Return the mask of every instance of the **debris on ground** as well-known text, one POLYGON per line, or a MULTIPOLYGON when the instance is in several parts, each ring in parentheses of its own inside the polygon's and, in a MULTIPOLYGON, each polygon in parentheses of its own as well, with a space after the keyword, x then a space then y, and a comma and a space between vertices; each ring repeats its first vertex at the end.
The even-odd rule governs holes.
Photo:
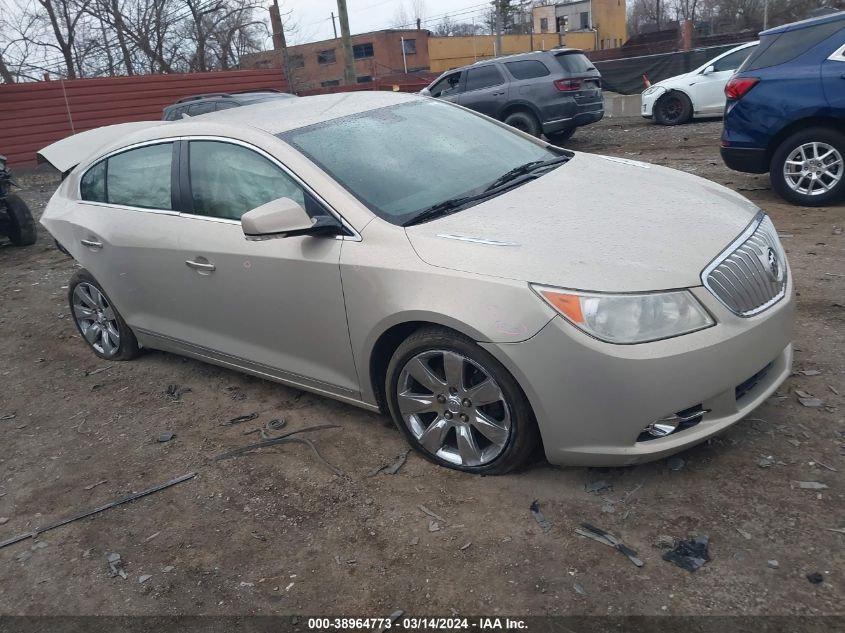
POLYGON ((667 465, 671 471, 679 471, 683 468, 685 464, 685 460, 681 458, 677 457, 672 457, 667 460, 667 465))
POLYGON ((761 458, 758 462, 758 466, 762 468, 766 468, 770 467, 775 464, 775 460, 774 460, 773 456, 766 456, 768 457, 761 458))
POLYGON ((798 397, 799 402, 804 406, 810 408, 816 408, 821 407, 825 404, 822 400, 807 392, 796 388, 795 393, 798 397))
POLYGON ((430 519, 429 521, 428 530, 430 532, 435 532, 440 530, 440 523, 434 519, 430 519))
POLYGON ((578 594, 582 595, 586 595, 587 593, 586 589, 583 586, 580 582, 576 581, 574 584, 574 589, 578 594))
POLYGON ((835 533, 845 534, 845 528, 825 528, 826 531, 837 532, 835 533))
POLYGON ((709 537, 702 536, 680 541, 675 548, 663 554, 663 559, 676 565, 692 573, 711 560, 709 553, 709 537))
POLYGON ((772 559, 767 561, 767 566, 770 568, 774 569, 778 569, 779 567, 779 562, 776 560, 772 559))
POLYGON ((9 520, 9 518, 7 517, 0 517, 0 525, 2 525, 6 524, 9 520))
POLYGON ((406 462, 411 449, 409 447, 408 449, 399 454, 392 462, 383 464, 368 472, 367 477, 372 477, 382 472, 393 475, 397 474, 399 470, 403 467, 406 462))
POLYGON ((13 412, 9 414, 5 414, 1 416, 0 417, 0 421, 5 421, 13 419, 16 417, 16 412, 13 412))
POLYGON ((84 375, 87 376, 91 376, 103 372, 110 370, 113 367, 109 366, 106 366, 108 367, 103 367, 92 370, 85 370, 84 375))
POLYGON ((811 458, 811 460, 809 463, 810 466, 816 465, 821 467, 832 472, 838 472, 837 469, 826 464, 821 462, 815 458, 811 458))
POLYGON ((128 577, 123 567, 121 556, 119 553, 111 553, 107 555, 107 561, 109 566, 110 576, 113 578, 119 575, 124 581, 128 577))
POLYGON ((85 510, 45 526, 36 528, 32 531, 20 534, 4 541, 0 542, 0 549, 7 546, 29 538, 34 538, 40 534, 112 508, 135 500, 188 480, 196 476, 196 472, 192 472, 187 474, 139 492, 131 494, 95 508, 85 510))
POLYGON ((644 563, 638 557, 636 551, 626 545, 619 539, 613 535, 603 530, 588 523, 582 523, 580 528, 576 528, 575 533, 609 546, 624 554, 634 564, 638 567, 642 567, 644 563))
POLYGON ((535 520, 541 528, 543 532, 550 532, 551 526, 540 509, 537 499, 530 504, 530 511, 535 520))
POLYGON ((420 504, 416 507, 422 512, 432 518, 441 523, 446 523, 446 520, 441 517, 429 509, 425 505, 420 504))
POLYGON ((677 540, 673 537, 665 534, 661 534, 656 537, 653 546, 662 549, 671 549, 675 548, 677 544, 677 540))
POLYGON ((413 546, 417 545, 418 544, 420 539, 419 538, 418 536, 414 536, 409 539, 409 544, 413 546))
POLYGON ((256 411, 252 413, 243 415, 232 418, 222 424, 225 426, 229 426, 234 425, 253 420, 259 417, 259 415, 256 411))
POLYGON ((180 402, 183 395, 192 391, 190 387, 182 387, 177 384, 169 384, 165 391, 165 394, 167 398, 174 402, 180 402))
POLYGON ((818 572, 811 573, 807 573, 806 577, 810 583, 815 584, 819 584, 823 582, 824 578, 822 574, 818 572))
POLYGON ((314 443, 307 438, 291 437, 292 435, 300 433, 309 432, 333 428, 342 428, 338 425, 332 424, 323 424, 290 431, 263 441, 232 450, 217 456, 214 460, 219 461, 244 454, 253 450, 288 443, 302 443, 309 447, 317 460, 322 465, 331 473, 338 476, 343 476, 343 472, 329 462, 322 456, 314 443))
POLYGON ((388 617, 386 622, 376 630, 376 633, 383 633, 392 627, 395 623, 405 612, 401 609, 397 609, 388 617))
POLYGON ((810 481, 792 481, 799 489, 814 490, 821 490, 829 488, 826 484, 820 482, 810 481))
POLYGON ((175 438, 175 433, 168 431, 160 433, 157 439, 158 443, 165 443, 170 441, 175 438))
POLYGON ((752 540, 752 535, 748 532, 738 527, 737 526, 736 530, 744 539, 748 540, 752 540))
POLYGON ((88 485, 84 487, 84 490, 89 491, 90 491, 99 486, 108 483, 108 480, 101 480, 89 485, 88 485))
POLYGON ((470 541, 463 545, 459 548, 460 551, 464 551, 468 549, 472 544, 472 542, 470 541))
POLYGON ((794 373, 808 377, 821 375, 823 373, 819 370, 815 369, 810 369, 806 370, 800 370, 794 373))
POLYGON ((32 552, 28 550, 24 550, 19 553, 15 557, 18 562, 25 562, 32 557, 32 552))
POLYGON ((149 574, 145 574, 147 575, 143 575, 139 576, 138 581, 139 584, 142 584, 146 582, 153 577, 149 574))
POLYGON ((598 494, 602 492, 608 491, 612 491, 613 485, 604 480, 599 480, 595 481, 586 483, 584 488, 587 493, 598 494))

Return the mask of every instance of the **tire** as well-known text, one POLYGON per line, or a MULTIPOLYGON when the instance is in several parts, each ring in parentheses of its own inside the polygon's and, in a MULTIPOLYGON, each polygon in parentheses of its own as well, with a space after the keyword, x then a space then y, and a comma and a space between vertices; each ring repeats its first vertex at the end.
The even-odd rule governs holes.
POLYGON ((670 126, 682 124, 691 120, 693 111, 692 105, 690 100, 684 93, 676 91, 672 91, 660 97, 654 106, 653 113, 655 121, 660 124, 670 126))
POLYGON ((834 129, 823 127, 813 127, 799 131, 785 139, 774 151, 770 165, 770 180, 775 191, 782 197, 791 203, 810 207, 825 206, 845 197, 845 134, 834 129), (806 159, 802 159, 802 148, 806 159))
POLYGON ((432 462, 453 469, 479 474, 501 474, 509 472, 525 463, 539 442, 539 432, 530 406, 524 393, 510 373, 490 354, 469 338, 446 328, 430 327, 414 332, 395 351, 388 366, 385 387, 389 411, 395 423, 412 447, 432 462), (447 362, 453 370, 447 373, 447 362), (471 397, 479 399, 472 404, 471 397))
POLYGON ((36 228, 34 220, 28 207, 24 201, 18 196, 14 194, 9 194, 5 199, 5 204, 9 220, 9 240, 16 246, 28 246, 36 243, 36 228))
POLYGON ((96 355, 104 359, 114 361, 130 360, 138 356, 140 350, 136 337, 113 305, 103 289, 87 270, 81 269, 74 274, 69 284, 68 298, 73 319, 81 336, 96 355), (115 342, 115 332, 118 338, 115 342))
POLYGON ((554 144, 559 144, 563 143, 567 141, 572 137, 577 127, 572 127, 557 132, 546 135, 550 142, 554 144))
POLYGON ((540 137, 541 129, 538 119, 530 112, 522 110, 513 112, 506 117, 503 122, 508 125, 536 137, 540 137))

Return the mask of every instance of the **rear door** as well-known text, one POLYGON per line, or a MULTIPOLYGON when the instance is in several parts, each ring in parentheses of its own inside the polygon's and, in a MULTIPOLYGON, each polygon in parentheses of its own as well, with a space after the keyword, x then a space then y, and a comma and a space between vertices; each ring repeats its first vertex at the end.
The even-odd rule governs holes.
POLYGON ((505 79, 497 64, 488 64, 481 66, 467 68, 464 84, 464 89, 457 101, 461 105, 492 117, 497 117, 499 112, 506 101, 507 87, 505 79))
MULTIPOLYGON (((845 41, 842 45, 829 56, 822 64, 822 76, 825 95, 832 110, 833 115, 845 120, 845 41)), ((845 32, 843 32, 843 39, 845 39, 845 32)))

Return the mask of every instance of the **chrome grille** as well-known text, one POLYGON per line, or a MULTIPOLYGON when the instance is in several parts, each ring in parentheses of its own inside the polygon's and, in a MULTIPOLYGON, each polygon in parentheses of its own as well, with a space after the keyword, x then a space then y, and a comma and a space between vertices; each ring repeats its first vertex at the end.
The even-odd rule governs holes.
POLYGON ((785 294, 787 283, 787 262, 773 223, 764 213, 760 212, 746 230, 717 258, 702 273, 703 283, 726 307, 739 316, 747 317, 760 313, 781 299, 785 294))

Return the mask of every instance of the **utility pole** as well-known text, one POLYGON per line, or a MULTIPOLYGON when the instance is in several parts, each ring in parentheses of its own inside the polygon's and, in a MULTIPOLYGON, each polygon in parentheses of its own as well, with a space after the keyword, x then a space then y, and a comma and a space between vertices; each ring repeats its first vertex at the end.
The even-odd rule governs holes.
POLYGON ((344 69, 344 82, 348 85, 356 84, 355 77, 354 63, 346 0, 337 0, 338 11, 345 62, 344 69))
POLYGON ((767 30, 768 26, 768 8, 769 2, 768 0, 764 0, 764 9, 763 26, 763 30, 767 30))
POLYGON ((503 4, 502 0, 497 0, 495 7, 496 14, 495 15, 496 41, 496 56, 500 56, 503 54, 502 49, 502 34, 503 22, 502 18, 503 4))
POLYGON ((334 13, 335 12, 331 12, 331 17, 334 34, 334 39, 338 39, 337 33, 337 29, 335 19, 336 21, 336 17, 334 13))
POLYGON ((285 36, 279 8, 278 0, 273 0, 273 4, 269 8, 272 30, 272 35, 274 50, 281 50, 282 58, 282 66, 285 78, 288 84, 288 91, 294 93, 293 80, 290 71, 289 55, 287 49, 285 36))

